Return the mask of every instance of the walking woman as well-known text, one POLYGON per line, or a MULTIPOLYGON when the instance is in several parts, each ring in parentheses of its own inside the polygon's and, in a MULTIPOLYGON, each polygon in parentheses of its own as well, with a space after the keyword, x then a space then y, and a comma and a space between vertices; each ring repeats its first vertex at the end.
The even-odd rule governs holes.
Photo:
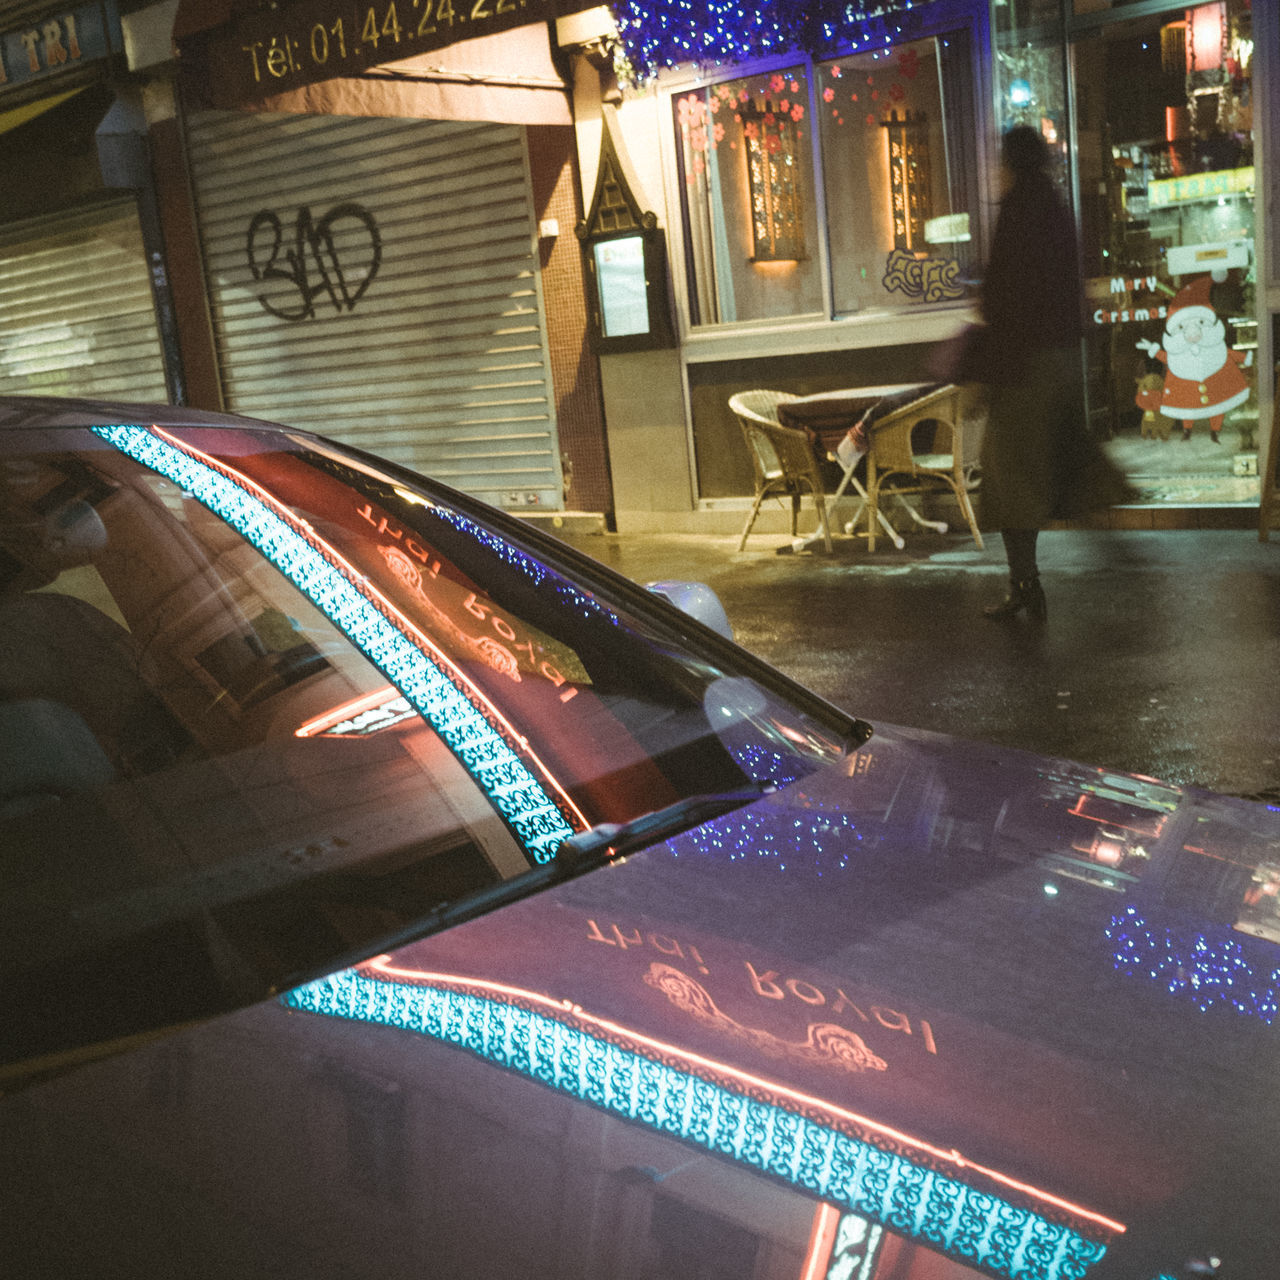
POLYGON ((1006 599, 983 610, 989 618, 1011 618, 1025 611, 1032 620, 1045 621, 1048 607, 1035 558, 1038 531, 1051 520, 1066 519, 1124 499, 1128 487, 1087 432, 1081 353, 1083 292, 1075 223, 1049 172, 1050 151, 1040 132, 1029 126, 1015 126, 1004 135, 1001 158, 1005 186, 982 290, 982 312, 985 323, 983 367, 973 375, 989 385, 988 418, 980 454, 981 484, 979 496, 982 524, 1001 531, 1009 567, 1010 587, 1006 599))

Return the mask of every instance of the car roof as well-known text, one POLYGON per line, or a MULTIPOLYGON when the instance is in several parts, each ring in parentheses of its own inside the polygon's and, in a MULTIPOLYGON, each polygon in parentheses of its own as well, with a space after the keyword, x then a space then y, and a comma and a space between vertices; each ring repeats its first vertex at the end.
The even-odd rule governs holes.
POLYGON ((244 428, 268 426, 279 428, 279 424, 268 423, 238 415, 170 404, 27 395, 23 396, 0 396, 0 429, 86 427, 118 422, 143 423, 165 427, 210 426, 244 428))

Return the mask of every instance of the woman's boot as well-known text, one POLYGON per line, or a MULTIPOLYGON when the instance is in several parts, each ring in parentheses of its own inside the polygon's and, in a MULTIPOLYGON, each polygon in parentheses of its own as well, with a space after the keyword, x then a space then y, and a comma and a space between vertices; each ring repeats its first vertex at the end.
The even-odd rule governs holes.
POLYGON ((985 607, 983 611, 986 617, 997 619, 1013 618, 1025 610, 1029 619, 1043 623, 1047 618, 1047 603, 1038 575, 1025 578, 1011 578, 1010 591, 1002 603, 985 607))

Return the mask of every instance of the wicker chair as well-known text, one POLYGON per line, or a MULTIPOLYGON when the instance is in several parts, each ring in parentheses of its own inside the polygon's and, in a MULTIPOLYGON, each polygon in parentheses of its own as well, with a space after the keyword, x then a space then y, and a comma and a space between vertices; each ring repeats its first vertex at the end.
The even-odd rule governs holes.
POLYGON ((789 496, 791 500, 791 536, 795 538, 801 499, 806 488, 812 495, 826 549, 833 550, 825 502, 825 488, 814 447, 807 433, 781 425, 776 416, 777 405, 800 398, 789 393, 765 390, 752 390, 731 395, 728 404, 740 423, 752 462, 755 479, 755 497, 737 549, 743 550, 764 498, 789 496))
MULTIPOLYGON (((871 424, 866 479, 868 498, 868 550, 874 550, 877 518, 883 499, 951 490, 978 548, 984 547, 968 495, 969 485, 964 439, 965 423, 973 421, 981 405, 981 388, 951 383, 888 414, 871 424), (917 452, 912 440, 913 428, 931 422, 935 432, 928 452, 917 452)), ((907 503, 908 512, 921 519, 907 503)))

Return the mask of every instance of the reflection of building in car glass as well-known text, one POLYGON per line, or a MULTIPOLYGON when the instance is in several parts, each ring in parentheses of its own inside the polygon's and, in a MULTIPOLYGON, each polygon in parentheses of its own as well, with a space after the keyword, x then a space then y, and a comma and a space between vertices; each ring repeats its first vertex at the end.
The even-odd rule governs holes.
POLYGON ((0 1271, 24 1278, 93 1274, 104 1258, 143 1276, 570 1276, 1060 1280, 1193 1274, 1196 1258, 1229 1257, 1240 1276, 1267 1275, 1280 1177, 1272 1149, 1280 820, 1274 808, 1069 762, 852 719, 672 605, 502 512, 329 440, 241 419, 36 400, 0 401, 0 963, 6 1003, 0 1034, 0 1271))

